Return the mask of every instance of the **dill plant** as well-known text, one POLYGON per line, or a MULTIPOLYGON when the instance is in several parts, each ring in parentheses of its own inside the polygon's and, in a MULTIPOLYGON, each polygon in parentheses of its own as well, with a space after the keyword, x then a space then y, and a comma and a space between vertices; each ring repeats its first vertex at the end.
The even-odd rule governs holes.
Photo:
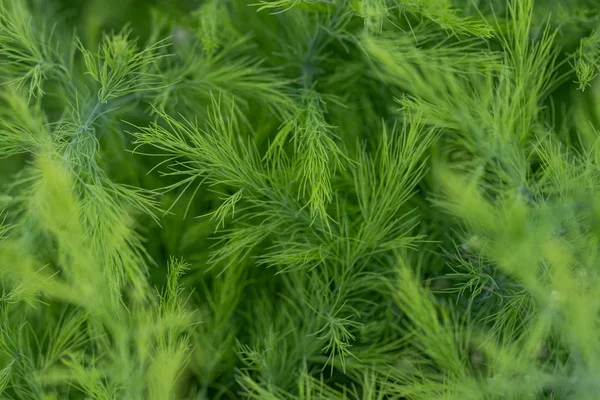
POLYGON ((0 399, 196 399, 355 399, 595 399, 600 389, 599 175, 600 88, 596 79, 600 65, 599 5, 590 0, 163 0, 0 0, 0 399))

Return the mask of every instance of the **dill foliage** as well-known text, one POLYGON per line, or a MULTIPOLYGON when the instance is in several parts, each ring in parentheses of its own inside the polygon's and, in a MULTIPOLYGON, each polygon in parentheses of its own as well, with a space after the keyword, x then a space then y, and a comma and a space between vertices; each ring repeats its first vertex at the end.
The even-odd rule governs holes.
POLYGON ((99 399, 103 400, 248 399, 264 400, 597 399, 600 392, 600 179, 600 6, 593 0, 146 0, 0 0, 0 399, 37 400, 99 399))

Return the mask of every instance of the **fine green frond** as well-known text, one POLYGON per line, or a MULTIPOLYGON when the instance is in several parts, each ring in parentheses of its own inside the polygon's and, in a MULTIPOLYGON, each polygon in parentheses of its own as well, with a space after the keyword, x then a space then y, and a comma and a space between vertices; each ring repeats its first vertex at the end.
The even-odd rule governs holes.
POLYGON ((342 370, 345 372, 346 366, 346 358, 347 358, 353 355, 349 350, 351 342, 355 340, 355 337, 350 333, 349 329, 358 327, 357 323, 352 321, 350 318, 338 318, 330 316, 326 327, 322 328, 322 330, 317 332, 324 335, 318 338, 322 339, 327 338, 327 344, 322 350, 323 352, 331 354, 325 364, 331 364, 331 368, 333 372, 333 362, 337 358, 339 358, 342 370))
POLYGON ((439 25, 442 29, 454 35, 466 35, 475 36, 483 38, 491 38, 494 34, 494 30, 487 22, 468 17, 461 17, 458 10, 453 6, 452 1, 448 0, 411 0, 407 1, 397 0, 393 2, 404 12, 415 13, 428 19, 439 25))
POLYGON ((463 378, 466 372, 462 362, 463 354, 461 354, 463 344, 459 341, 468 339, 467 336, 454 337, 462 331, 451 332, 456 328, 452 328, 453 321, 447 311, 437 309, 433 297, 428 295, 424 288, 414 275, 409 265, 400 256, 398 270, 398 287, 395 293, 395 300, 398 306, 409 318, 414 327, 408 332, 415 342, 413 346, 427 353, 434 363, 446 373, 450 379, 458 379, 463 378))
POLYGON ((409 239, 405 234, 410 231, 406 218, 410 210, 404 208, 424 174, 426 153, 437 138, 437 132, 420 124, 420 114, 409 115, 400 128, 394 126, 389 134, 385 126, 376 152, 373 157, 363 152, 359 153, 358 165, 354 170, 354 184, 362 217, 365 221, 360 228, 359 239, 366 248, 384 248, 389 249, 395 247, 394 242, 402 246, 402 241, 395 241, 399 237, 409 239))
POLYGON ((591 82, 596 78, 598 74, 595 63, 590 63, 579 57, 575 62, 574 68, 578 78, 579 82, 579 89, 584 92, 587 87, 591 86, 591 82))
POLYGON ((96 54, 88 50, 79 42, 78 47, 84 58, 87 72, 99 85, 98 94, 98 100, 102 105, 112 99, 122 97, 126 95, 157 87, 157 78, 151 67, 162 57, 158 51, 167 45, 164 41, 156 43, 138 51, 136 41, 130 38, 131 33, 128 29, 124 29, 118 33, 104 36, 102 42, 96 54))
POLYGON ((500 288, 491 274, 491 267, 484 265, 485 260, 469 258, 465 259, 459 255, 457 263, 461 266, 460 270, 453 267, 454 272, 448 275, 454 280, 460 281, 452 289, 448 289, 449 292, 458 292, 458 297, 457 302, 466 292, 470 294, 469 301, 472 305, 476 299, 481 302, 486 298, 490 296, 502 296, 499 292, 500 288))
POLYGON ((136 145, 150 145, 170 156, 180 158, 171 160, 172 171, 164 174, 174 176, 178 175, 199 176, 207 179, 209 183, 223 183, 239 189, 246 187, 259 191, 266 186, 256 151, 250 144, 244 144, 237 130, 238 125, 235 112, 235 107, 233 103, 227 114, 223 113, 218 99, 213 98, 206 123, 206 128, 202 128, 196 123, 185 120, 180 121, 162 111, 156 110, 157 114, 164 120, 166 126, 154 123, 148 127, 140 127, 139 132, 135 133, 136 145))
POLYGON ((327 6, 336 4, 336 0, 261 0, 257 3, 253 4, 254 6, 258 6, 258 11, 267 10, 274 10, 273 13, 278 13, 287 11, 297 7, 303 10, 316 11, 325 10, 327 6))
POLYGON ((296 110, 286 87, 288 83, 274 68, 267 68, 259 57, 249 55, 255 47, 247 35, 235 38, 227 43, 227 47, 207 55, 199 52, 198 45, 192 45, 192 50, 184 50, 181 55, 175 54, 181 61, 173 57, 167 58, 161 69, 162 74, 157 77, 164 90, 157 91, 153 96, 153 104, 159 109, 164 109, 174 114, 193 115, 202 111, 211 104, 214 93, 219 93, 220 103, 224 109, 235 109, 239 119, 243 115, 240 108, 247 108, 255 103, 261 104, 277 115, 289 116, 296 110))
POLYGON ((333 198, 331 180, 336 171, 343 168, 344 155, 335 142, 336 137, 331 133, 334 128, 325 121, 322 101, 315 94, 307 93, 307 98, 303 106, 303 111, 295 123, 296 129, 292 140, 294 144, 294 151, 297 157, 294 161, 294 167, 299 173, 300 196, 308 198, 307 202, 313 219, 318 219, 327 223, 328 218, 327 207, 333 198))
POLYGON ((31 152, 49 144, 48 129, 39 104, 33 105, 28 105, 28 99, 23 95, 7 86, 0 100, 1 107, 0 112, 0 156, 2 158, 31 152))
POLYGON ((225 224, 225 220, 230 216, 234 217, 236 204, 242 199, 244 189, 242 188, 236 192, 232 195, 222 199, 223 203, 214 212, 211 217, 218 222, 216 229, 223 228, 225 224))
POLYGON ((181 297, 184 290, 183 286, 181 286, 180 281, 182 276, 190 267, 182 260, 171 259, 169 269, 165 291, 162 297, 162 306, 166 311, 175 312, 182 312, 184 304, 181 297))
POLYGON ((10 230, 10 226, 6 223, 6 219, 5 212, 3 211, 1 212, 0 213, 0 240, 2 240, 9 231, 10 230))
POLYGON ((359 16, 364 19, 364 23, 367 30, 374 33, 381 33, 383 28, 383 22, 388 16, 390 9, 388 0, 349 0, 348 4, 353 11, 359 16))
POLYGON ((26 2, 15 0, 3 0, 0 4, 0 55, 2 59, 0 66, 3 75, 2 84, 14 84, 20 89, 26 89, 30 98, 42 96, 44 83, 50 71, 61 66, 57 64, 57 55, 51 44, 52 38, 52 29, 33 15, 26 2))
POLYGON ((591 86, 591 83, 598 74, 598 68, 600 64, 600 30, 596 28, 589 36, 582 39, 580 43, 580 47, 575 55, 573 68, 574 68, 578 79, 579 89, 583 92, 587 87, 591 86))
POLYGON ((227 14, 228 11, 226 3, 216 0, 210 0, 201 5, 194 13, 199 22, 196 35, 200 42, 204 51, 204 55, 211 59, 219 51, 229 46, 231 42, 231 36, 236 34, 233 27, 228 23, 227 14))

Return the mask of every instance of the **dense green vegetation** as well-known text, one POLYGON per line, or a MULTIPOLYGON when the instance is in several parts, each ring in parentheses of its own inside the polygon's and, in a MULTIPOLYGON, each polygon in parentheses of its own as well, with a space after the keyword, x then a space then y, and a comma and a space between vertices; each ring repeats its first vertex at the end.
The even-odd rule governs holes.
POLYGON ((600 128, 600 4, 592 0, 454 0, 0 0, 0 399, 60 400, 65 399, 167 400, 172 399, 426 400, 433 399, 597 399, 600 392, 600 128))

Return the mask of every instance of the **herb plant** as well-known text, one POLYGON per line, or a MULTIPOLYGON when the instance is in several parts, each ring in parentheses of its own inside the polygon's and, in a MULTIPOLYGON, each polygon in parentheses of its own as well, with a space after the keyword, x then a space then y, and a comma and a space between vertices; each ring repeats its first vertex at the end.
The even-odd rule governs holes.
POLYGON ((154 400, 251 399, 262 400, 597 399, 600 392, 600 187, 600 6, 593 0, 47 0, 0 0, 0 399, 43 400, 82 399, 154 400))

